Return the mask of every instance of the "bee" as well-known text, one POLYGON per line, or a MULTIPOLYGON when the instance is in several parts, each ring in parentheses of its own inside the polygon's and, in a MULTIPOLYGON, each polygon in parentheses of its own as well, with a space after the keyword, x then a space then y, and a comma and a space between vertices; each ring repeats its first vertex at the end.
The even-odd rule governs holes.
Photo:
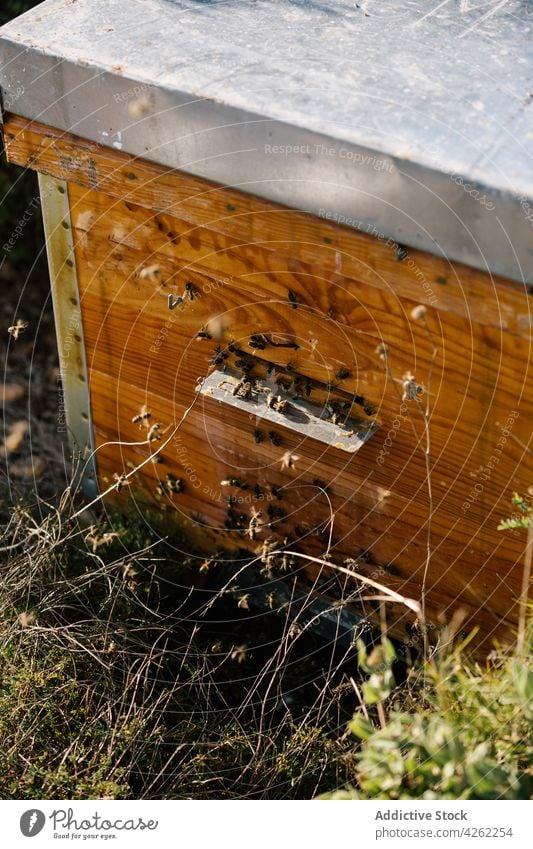
POLYGON ((235 361, 236 368, 241 369, 244 374, 248 374, 254 365, 247 359, 240 358, 235 361))
POLYGON ((279 434, 274 431, 269 431, 268 434, 271 444, 275 446, 281 446, 283 442, 282 438, 279 434))
POLYGON ((166 478, 165 487, 168 492, 178 493, 183 491, 183 480, 174 476, 170 474, 166 474, 166 478))
POLYGON ((372 405, 368 403, 366 403, 363 407, 364 412, 369 416, 373 416, 376 412, 376 408, 372 405))
POLYGON ((293 373, 295 370, 295 366, 293 362, 291 361, 289 361, 285 366, 285 370, 289 373, 293 373))
POLYGON ((297 296, 292 290, 288 290, 288 300, 290 304, 293 309, 297 309, 299 304, 299 301, 297 296))
POLYGON ((345 367, 341 367, 337 373, 336 374, 336 379, 340 380, 344 380, 350 377, 351 375, 350 371, 345 367))
POLYGON ((267 512, 270 520, 278 519, 281 521, 286 518, 286 514, 283 509, 270 504, 268 507, 267 512))
POLYGON ((18 340, 19 336, 28 326, 28 322, 24 321, 19 318, 12 326, 8 327, 8 332, 15 341, 18 340))
POLYGON ((197 332, 197 333, 195 338, 200 339, 207 339, 211 341, 212 337, 208 330, 204 327, 197 332))
POLYGON ((278 412, 285 413, 289 410, 290 406, 289 402, 281 397, 282 396, 277 396, 274 405, 274 409, 278 412))
POLYGON ((251 382, 243 378, 236 384, 232 392, 232 396, 239 396, 245 399, 250 399, 252 394, 253 387, 251 382))
POLYGON ((259 521, 262 515, 261 511, 258 511, 252 508, 252 514, 248 526, 248 535, 252 541, 256 539, 259 521))
POLYGON ((264 350, 266 347, 264 340, 264 337, 258 334, 251 334, 248 344, 251 347, 255 349, 264 350))
POLYGON ((276 498, 279 500, 283 500, 283 495, 282 490, 278 487, 274 485, 271 485, 270 490, 271 494, 276 498))
POLYGON ((220 346, 216 346, 213 352, 213 356, 210 361, 210 365, 219 365, 223 363, 228 358, 228 354, 223 351, 220 346))
POLYGON ((286 468, 292 470, 296 468, 296 462, 301 458, 297 455, 294 455, 288 451, 283 454, 280 462, 282 470, 286 468))
POLYGON ((243 595, 239 598, 239 600, 237 606, 241 609, 249 610, 249 604, 250 594, 248 593, 243 595))
POLYGON ((408 255, 408 251, 405 246, 398 243, 395 250, 395 259, 398 261, 403 261, 408 255))
POLYGON ((168 296, 168 309, 173 310, 179 306, 183 304, 184 300, 182 296, 174 296, 170 293, 168 296))
POLYGON ((235 343, 232 339, 228 344, 227 349, 228 351, 232 353, 235 353, 237 350, 237 348, 235 343))
POLYGON ((231 659, 239 664, 247 660, 248 656, 247 649, 247 644, 237 646, 233 647, 230 656, 231 659))
POLYGON ((365 397, 357 394, 353 396, 353 402, 358 405, 364 408, 364 407, 366 403, 365 397))
POLYGON ((140 410, 138 414, 131 418, 132 423, 144 423, 150 418, 152 414, 147 409, 146 405, 143 405, 140 410))
POLYGON ((124 474, 119 475, 118 473, 114 473, 113 478, 116 482, 115 487, 115 491, 120 492, 125 487, 130 485, 131 481, 126 478, 128 477, 124 474))
POLYGON ((235 478, 231 477, 231 478, 221 480, 219 485, 226 487, 230 487, 242 489, 247 489, 249 485, 245 482, 242 482, 239 478, 235 478))
POLYGON ((188 299, 192 302, 199 294, 197 287, 191 282, 187 282, 185 285, 185 292, 188 299))
POLYGON ((274 608, 277 602, 277 597, 275 593, 274 592, 270 592, 266 597, 267 605, 271 611, 274 608))
POLYGON ((264 439, 264 434, 259 429, 255 429, 253 433, 253 438, 255 443, 258 444, 262 443, 264 439))
POLYGON ((161 423, 157 422, 152 425, 148 431, 147 438, 147 442, 157 441, 161 441, 161 432, 160 434, 161 427, 161 423))
POLYGON ((313 481, 313 485, 319 488, 325 492, 327 492, 327 486, 325 482, 320 479, 316 478, 313 481))

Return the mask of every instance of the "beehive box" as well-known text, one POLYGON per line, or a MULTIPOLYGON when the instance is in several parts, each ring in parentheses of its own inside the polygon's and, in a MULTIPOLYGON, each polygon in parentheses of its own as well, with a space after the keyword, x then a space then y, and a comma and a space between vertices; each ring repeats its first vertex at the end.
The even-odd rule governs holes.
MULTIPOLYGON (((455 12, 433 2, 373 4, 370 12, 346 4, 143 2, 48 0, 0 31, 5 146, 10 161, 38 171, 69 428, 86 461, 85 482, 88 493, 152 508, 185 529, 192 544, 209 551, 237 550, 244 559, 275 546, 345 564, 405 596, 424 601, 429 625, 437 630, 463 610, 465 631, 477 625, 480 640, 509 639, 516 625, 525 542, 521 533, 498 533, 497 523, 511 512, 512 491, 527 493, 531 477, 531 317, 533 188, 530 70, 515 57, 525 52, 529 12, 520 2, 455 12)), ((294 569, 316 582, 329 568, 301 560, 294 569)), ((398 610, 390 616, 393 632, 402 636, 409 624, 398 610)))

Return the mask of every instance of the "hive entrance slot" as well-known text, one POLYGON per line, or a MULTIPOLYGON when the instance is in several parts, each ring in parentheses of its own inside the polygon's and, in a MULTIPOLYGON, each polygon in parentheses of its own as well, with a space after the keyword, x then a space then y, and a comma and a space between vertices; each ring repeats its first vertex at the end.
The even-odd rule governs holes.
POLYGON ((269 426, 283 427, 349 453, 356 453, 378 429, 376 422, 365 422, 349 418, 342 424, 334 423, 326 418, 327 410, 301 398, 297 400, 285 394, 275 385, 271 386, 268 380, 263 380, 248 391, 242 392, 242 378, 215 369, 204 381, 200 388, 200 394, 264 420, 269 426))

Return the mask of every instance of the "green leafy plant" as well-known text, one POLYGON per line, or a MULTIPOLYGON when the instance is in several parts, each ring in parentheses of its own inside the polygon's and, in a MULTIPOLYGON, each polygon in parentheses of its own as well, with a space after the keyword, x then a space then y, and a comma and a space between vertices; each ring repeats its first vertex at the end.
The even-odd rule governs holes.
POLYGON ((499 658, 484 670, 463 655, 463 646, 425 666, 423 677, 413 669, 409 683, 395 690, 391 686, 392 646, 387 641, 382 647, 382 663, 374 670, 362 651, 361 663, 371 677, 363 690, 364 704, 348 727, 361 746, 355 756, 355 785, 332 795, 336 798, 429 799, 531 799, 533 792, 533 663, 531 657, 513 656, 499 658), (368 709, 372 705, 381 708, 379 728, 373 720, 368 709))

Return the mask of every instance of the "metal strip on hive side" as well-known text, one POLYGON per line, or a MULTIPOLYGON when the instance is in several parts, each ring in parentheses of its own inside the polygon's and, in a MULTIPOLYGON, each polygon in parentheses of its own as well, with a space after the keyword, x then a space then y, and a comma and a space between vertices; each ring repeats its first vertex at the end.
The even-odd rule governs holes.
POLYGON ((65 402, 65 417, 71 446, 76 457, 75 468, 75 484, 80 482, 87 497, 94 498, 97 494, 97 483, 90 406, 90 398, 80 302, 75 262, 67 183, 47 175, 38 174, 39 184, 57 338, 60 368, 65 402))

